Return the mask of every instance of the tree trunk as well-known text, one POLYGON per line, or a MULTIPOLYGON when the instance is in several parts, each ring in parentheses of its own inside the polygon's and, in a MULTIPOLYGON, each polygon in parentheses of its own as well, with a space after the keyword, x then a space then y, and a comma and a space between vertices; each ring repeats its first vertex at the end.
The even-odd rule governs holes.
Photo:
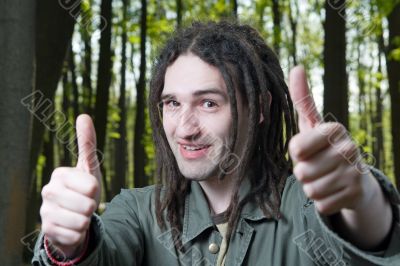
MULTIPOLYGON (((66 68, 65 67, 62 79, 63 91, 63 97, 62 106, 63 114, 66 116, 67 120, 70 116, 69 114, 70 106, 70 89, 69 91, 70 86, 68 76, 68 69, 66 68)), ((64 166, 70 167, 72 163, 70 151, 68 148, 68 143, 62 145, 63 147, 63 156, 61 160, 61 165, 64 166)), ((67 132, 66 140, 70 138, 69 132, 67 132)), ((46 160, 47 162, 47 158, 46 156, 46 160)))
POLYGON ((348 118, 348 79, 346 69, 346 44, 345 5, 345 0, 338 0, 333 5, 333 1, 325 1, 326 19, 324 25, 325 34, 324 47, 324 74, 323 78, 324 86, 324 116, 327 121, 331 121, 335 120, 342 123, 347 129, 349 125, 348 118))
MULTIPOLYGON (((386 169, 385 164, 384 145, 383 122, 383 110, 384 110, 382 102, 383 100, 382 92, 381 90, 382 78, 380 77, 377 83, 375 94, 376 108, 376 113, 374 129, 374 134, 376 138, 374 149, 374 156, 376 159, 376 167, 380 169, 386 169)), ((382 30, 378 38, 378 52, 379 56, 378 67, 378 72, 382 75, 383 72, 382 67, 382 58, 384 55, 384 42, 383 33, 382 30)))
POLYGON ((125 187, 126 180, 127 158, 127 148, 126 125, 126 117, 127 113, 126 108, 126 64, 127 58, 126 54, 127 36, 127 16, 128 2, 127 0, 123 0, 123 6, 122 31, 121 38, 122 42, 121 59, 121 75, 120 94, 118 104, 119 109, 120 113, 120 119, 118 127, 118 132, 120 136, 116 141, 115 158, 115 175, 112 181, 112 195, 115 195, 119 193, 121 188, 125 187))
POLYGON ((232 12, 232 16, 237 19, 238 17, 238 5, 237 0, 231 0, 232 12))
MULTIPOLYGON (((383 110, 382 104, 383 98, 382 100, 381 85, 381 78, 376 82, 375 91, 375 104, 376 106, 372 124, 373 128, 373 134, 375 137, 373 148, 373 155, 375 159, 375 167, 380 169, 384 169, 384 166, 382 160, 384 157, 383 148, 383 137, 382 118, 383 114, 382 110, 383 110)), ((379 49, 378 64, 378 72, 382 74, 381 59, 381 49, 379 49)))
MULTIPOLYGON (((54 104, 54 96, 60 77, 67 50, 71 41, 74 25, 79 14, 76 9, 80 7, 80 0, 59 0, 61 1, 48 0, 36 1, 36 25, 35 48, 36 57, 35 88, 42 96, 37 98, 34 102, 35 117, 32 121, 31 145, 30 152, 31 156, 29 170, 30 182, 30 189, 33 190, 35 183, 35 171, 43 141, 43 136, 45 131, 44 122, 49 116, 51 108, 54 104)), ((36 218, 39 208, 35 206, 35 199, 28 198, 28 212, 26 220, 26 235, 35 230, 36 218), (31 212, 36 215, 30 216, 31 212)), ((28 195, 33 195, 32 190, 28 195)))
MULTIPOLYGON (((44 99, 49 99, 53 105, 54 100, 54 96, 61 73, 62 68, 67 51, 71 41, 74 25, 79 14, 79 6, 81 1, 77 0, 62 0, 60 1, 48 0, 37 1, 36 16, 37 27, 36 46, 36 89, 42 91, 44 99)), ((36 167, 39 151, 43 141, 44 125, 40 119, 44 120, 48 116, 50 107, 42 112, 37 112, 39 118, 33 120, 32 145, 31 151, 32 155, 31 164, 31 170, 36 167)))
POLYGON ((299 13, 298 4, 297 0, 295 0, 293 4, 289 1, 290 6, 289 7, 289 20, 292 33, 291 43, 292 41, 291 50, 291 54, 290 52, 293 62, 294 67, 298 64, 297 57, 297 43, 296 45, 297 37, 297 18, 299 13))
POLYGON ((12 1, 0 1, 0 63, 0 82, 1 86, 0 109, 0 186, 3 190, 0 194, 0 256, 2 265, 22 265, 22 255, 23 247, 21 240, 25 234, 25 221, 30 180, 29 170, 30 160, 29 152, 31 121, 31 115, 27 107, 22 104, 21 100, 33 92, 34 71, 35 15, 35 7, 36 1, 29 1, 16 0, 12 1))
MULTIPOLYGON (((366 70, 365 66, 361 63, 362 51, 361 53, 362 38, 363 40, 362 36, 358 37, 357 52, 357 75, 359 91, 359 95, 358 99, 359 103, 359 117, 360 115, 359 129, 363 130, 367 135, 368 133, 367 118, 367 109, 365 89, 365 78, 366 70)), ((363 147, 366 143, 360 143, 363 147)))
POLYGON ((146 0, 141 0, 142 5, 141 12, 141 29, 140 33, 141 37, 140 46, 140 54, 141 58, 140 63, 140 73, 139 80, 137 86, 136 113, 135 123, 134 148, 134 181, 135 187, 143 187, 148 185, 148 179, 145 175, 145 168, 146 156, 143 142, 144 138, 145 128, 145 99, 146 77, 146 46, 147 24, 147 4, 146 0))
POLYGON ((77 118, 81 111, 80 112, 79 103, 79 90, 77 80, 76 72, 76 68, 74 54, 71 44, 70 49, 68 55, 68 65, 69 71, 71 75, 71 82, 73 99, 72 103, 74 120, 77 118))
POLYGON ((394 174, 396 181, 396 186, 400 189, 400 118, 400 71, 400 61, 395 59, 391 56, 391 52, 395 49, 398 49, 400 46, 399 42, 395 40, 400 38, 400 4, 397 4, 390 13, 388 17, 389 39, 389 46, 387 50, 387 57, 386 55, 388 77, 389 81, 389 86, 391 105, 391 121, 392 143, 393 154, 394 174))
POLYGON ((273 34, 274 32, 273 44, 274 50, 278 57, 279 58, 280 58, 280 54, 281 36, 281 12, 280 7, 279 0, 272 0, 272 4, 273 22, 273 34))
POLYGON ((176 0, 176 8, 177 18, 176 23, 177 21, 177 29, 180 29, 182 25, 182 0, 176 0))
POLYGON ((89 9, 84 11, 85 12, 80 29, 81 37, 83 39, 84 49, 84 54, 82 74, 82 94, 84 95, 82 104, 84 112, 92 116, 93 109, 92 111, 92 106, 93 88, 91 78, 92 68, 91 63, 92 65, 92 56, 91 37, 92 27, 91 23, 93 18, 93 15, 91 11, 92 5, 92 0, 88 1, 89 5, 89 9))
MULTIPOLYGON (((100 40, 100 50, 98 67, 97 90, 96 95, 95 112, 94 110, 95 117, 94 124, 96 129, 98 154, 100 160, 105 157, 103 155, 105 145, 108 116, 109 88, 110 88, 112 71, 111 47, 112 9, 112 0, 102 0, 101 5, 101 17, 105 19, 101 23, 100 27, 102 29, 100 40), (106 22, 106 26, 102 24, 106 22)), ((103 181, 103 185, 107 200, 110 200, 109 190, 104 169, 102 165, 103 181)))

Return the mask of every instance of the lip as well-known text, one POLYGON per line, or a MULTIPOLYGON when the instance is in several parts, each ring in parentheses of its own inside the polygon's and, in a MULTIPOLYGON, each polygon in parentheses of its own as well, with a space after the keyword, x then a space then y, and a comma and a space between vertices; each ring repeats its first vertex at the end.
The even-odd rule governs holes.
POLYGON ((178 143, 179 145, 179 150, 181 154, 184 159, 192 160, 197 159, 204 157, 207 153, 207 152, 211 145, 188 144, 190 143, 178 143), (205 147, 199 150, 195 150, 191 151, 192 150, 187 150, 182 146, 194 146, 194 147, 199 146, 203 146, 205 147))

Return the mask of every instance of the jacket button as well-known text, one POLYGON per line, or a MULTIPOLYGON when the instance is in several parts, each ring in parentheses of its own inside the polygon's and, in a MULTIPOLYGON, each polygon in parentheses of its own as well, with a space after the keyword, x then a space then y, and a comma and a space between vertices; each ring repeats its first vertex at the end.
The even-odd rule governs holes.
POLYGON ((217 244, 213 243, 211 243, 208 248, 210 252, 210 253, 215 254, 219 251, 219 246, 217 244))

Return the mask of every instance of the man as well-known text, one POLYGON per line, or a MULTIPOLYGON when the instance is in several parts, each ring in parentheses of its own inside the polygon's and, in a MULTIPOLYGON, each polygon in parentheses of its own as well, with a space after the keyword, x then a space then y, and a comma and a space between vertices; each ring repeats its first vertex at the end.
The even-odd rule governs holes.
POLYGON ((84 114, 77 119, 77 132, 80 152, 77 168, 57 168, 53 173, 50 183, 43 188, 42 223, 42 234, 36 246, 33 262, 38 265, 325 265, 400 265, 399 195, 381 173, 362 164, 356 145, 339 123, 322 123, 308 89, 304 71, 300 66, 291 71, 289 93, 277 58, 253 28, 232 23, 211 23, 195 23, 169 40, 156 61, 150 86, 149 108, 156 151, 158 185, 139 189, 123 190, 107 207, 102 217, 93 214, 99 202, 101 176, 95 154, 95 132, 90 118, 84 114), (296 133, 292 100, 298 112, 300 133, 296 133), (287 156, 288 148, 295 165, 291 176, 291 163, 287 156))

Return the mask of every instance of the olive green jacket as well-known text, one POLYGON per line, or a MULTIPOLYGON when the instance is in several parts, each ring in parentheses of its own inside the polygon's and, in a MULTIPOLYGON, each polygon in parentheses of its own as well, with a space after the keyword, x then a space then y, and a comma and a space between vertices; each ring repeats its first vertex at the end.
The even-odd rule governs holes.
MULTIPOLYGON (((400 250, 399 195, 393 186, 380 172, 372 170, 393 207, 394 219, 393 226, 387 248, 375 253, 362 251, 336 234, 330 228, 328 220, 316 212, 313 202, 306 197, 299 182, 292 176, 287 178, 282 197, 281 210, 283 216, 280 220, 267 219, 259 207, 253 202, 247 203, 241 213, 237 228, 230 241, 226 257, 226 266, 237 265, 272 265, 276 266, 291 265, 333 265, 337 266, 348 265, 400 265, 400 250)), ((155 186, 136 189, 124 190, 107 205, 106 210, 101 217, 94 215, 91 225, 89 254, 77 265, 124 265, 215 265, 218 257, 218 248, 223 239, 211 219, 208 205, 201 188, 197 182, 192 182, 190 192, 186 199, 181 239, 185 248, 185 253, 178 253, 174 246, 171 233, 173 228, 161 231, 157 225, 154 206, 155 186)), ((32 261, 33 265, 50 265, 43 246, 43 236, 40 236, 36 244, 34 256, 32 261)), ((247 194, 250 188, 248 181, 241 186, 240 195, 247 194)))

